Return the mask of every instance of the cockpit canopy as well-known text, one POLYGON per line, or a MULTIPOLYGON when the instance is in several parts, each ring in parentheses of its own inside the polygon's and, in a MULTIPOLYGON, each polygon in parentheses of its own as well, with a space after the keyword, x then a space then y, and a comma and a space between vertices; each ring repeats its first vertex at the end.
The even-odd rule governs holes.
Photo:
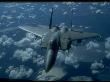
POLYGON ((55 32, 59 30, 59 27, 57 26, 53 26, 51 30, 53 32, 55 32))
POLYGON ((62 32, 60 33, 64 33, 68 31, 68 28, 65 26, 66 27, 62 27, 60 31, 62 32))

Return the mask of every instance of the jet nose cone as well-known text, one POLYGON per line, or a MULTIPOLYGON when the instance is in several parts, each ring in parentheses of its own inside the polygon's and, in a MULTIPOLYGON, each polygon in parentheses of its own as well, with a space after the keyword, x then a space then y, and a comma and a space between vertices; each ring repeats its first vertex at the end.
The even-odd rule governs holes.
POLYGON ((47 62, 49 63, 47 65, 46 63, 45 70, 46 73, 50 71, 53 66, 52 64, 51 66, 51 62, 47 62))
POLYGON ((45 72, 49 72, 52 68, 55 63, 55 62, 57 55, 56 56, 57 52, 56 54, 52 49, 50 49, 47 51, 47 55, 45 65, 45 72))

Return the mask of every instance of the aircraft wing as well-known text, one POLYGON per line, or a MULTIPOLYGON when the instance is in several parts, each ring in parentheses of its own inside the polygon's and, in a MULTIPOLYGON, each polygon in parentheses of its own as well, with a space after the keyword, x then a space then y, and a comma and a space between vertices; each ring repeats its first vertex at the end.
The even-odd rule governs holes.
POLYGON ((62 39, 70 38, 72 40, 84 39, 96 37, 101 36, 99 34, 95 33, 88 32, 78 31, 69 31, 67 32, 63 34, 62 33, 62 37, 61 35, 62 39))
POLYGON ((69 39, 73 41, 77 40, 75 41, 80 40, 91 38, 94 38, 100 36, 99 34, 95 33, 86 32, 80 31, 75 31, 71 30, 73 31, 68 31, 65 33, 61 34, 61 49, 65 50, 66 48, 67 50, 67 44, 68 46, 69 39))
POLYGON ((42 25, 38 25, 37 27, 25 26, 19 26, 19 28, 23 30, 34 34, 40 37, 41 37, 47 33, 51 31, 48 29, 48 26, 42 25))
POLYGON ((72 40, 82 39, 86 39, 96 37, 101 36, 97 33, 85 32, 75 31, 71 31, 67 34, 69 34, 69 38, 72 40))

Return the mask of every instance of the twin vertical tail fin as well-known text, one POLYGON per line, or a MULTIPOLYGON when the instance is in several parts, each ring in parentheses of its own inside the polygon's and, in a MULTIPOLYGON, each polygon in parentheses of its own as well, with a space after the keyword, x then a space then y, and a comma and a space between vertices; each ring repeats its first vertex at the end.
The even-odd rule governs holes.
POLYGON ((50 18, 49 29, 53 28, 52 27, 52 23, 53 17, 53 9, 52 7, 51 17, 50 18))
POLYGON ((73 10, 71 10, 71 21, 70 24, 72 29, 72 20, 73 16, 72 18, 73 12, 73 10))
MULTIPOLYGON (((53 16, 53 9, 52 7, 51 15, 50 19, 49 28, 50 30, 52 28, 53 16)), ((72 20, 73 10, 71 10, 71 23, 70 24, 72 29, 72 20)))

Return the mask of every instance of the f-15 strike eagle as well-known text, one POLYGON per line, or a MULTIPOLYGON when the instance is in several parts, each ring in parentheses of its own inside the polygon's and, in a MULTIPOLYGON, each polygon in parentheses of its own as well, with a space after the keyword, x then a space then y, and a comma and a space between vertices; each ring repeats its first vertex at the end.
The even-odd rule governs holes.
POLYGON ((52 24, 53 12, 53 7, 52 10, 50 20, 49 26, 42 25, 38 25, 38 27, 24 26, 19 26, 20 29, 30 32, 40 37, 41 37, 41 47, 47 48, 46 56, 45 65, 45 71, 46 73, 49 72, 55 63, 58 51, 61 50, 66 51, 64 50, 69 50, 71 47, 72 41, 78 41, 79 44, 81 41, 81 40, 90 38, 99 37, 100 37, 100 35, 96 33, 92 33, 86 32, 75 30, 73 28, 61 27, 61 28, 57 26, 54 26, 53 28, 52 24))

